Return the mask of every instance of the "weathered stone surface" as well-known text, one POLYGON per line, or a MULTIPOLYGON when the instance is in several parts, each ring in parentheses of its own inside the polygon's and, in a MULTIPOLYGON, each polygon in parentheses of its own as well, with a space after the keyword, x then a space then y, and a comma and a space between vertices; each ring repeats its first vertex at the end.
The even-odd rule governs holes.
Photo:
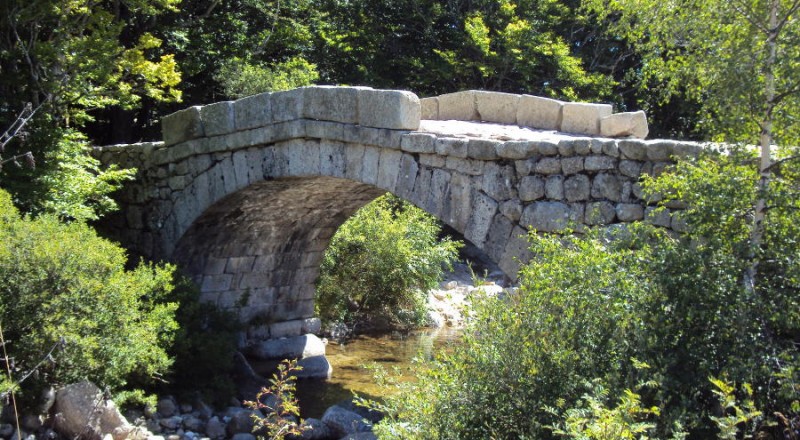
POLYGON ((562 173, 565 175, 571 175, 579 173, 584 170, 584 157, 567 157, 561 159, 561 163, 562 173))
POLYGON ((439 101, 437 97, 429 97, 420 99, 421 113, 421 119, 428 120, 439 120, 439 101))
POLYGON ((561 112, 563 103, 559 101, 547 98, 528 95, 521 95, 518 103, 517 124, 534 128, 549 130, 559 130, 561 122, 561 112))
POLYGON ((358 114, 359 92, 359 88, 353 87, 317 86, 313 86, 304 88, 303 105, 303 114, 305 118, 346 123, 358 123, 359 113, 358 114))
POLYGON ((541 199, 545 193, 545 183, 542 178, 535 176, 525 176, 520 181, 518 191, 519 199, 523 201, 531 201, 541 199))
POLYGON ((270 93, 261 93, 261 94, 249 96, 238 100, 233 103, 235 118, 235 125, 237 130, 241 130, 265 126, 272 122, 270 93))
POLYGON ((488 139, 470 139, 468 145, 468 157, 481 160, 495 160, 499 158, 497 151, 498 146, 502 144, 502 142, 488 139))
POLYGON ((561 173, 561 163, 560 159, 552 157, 545 157, 537 161, 534 170, 536 173, 548 175, 561 173))
POLYGON ((402 136, 400 146, 403 151, 414 153, 425 153, 430 154, 436 151, 435 143, 436 139, 436 136, 428 133, 409 133, 402 136))
POLYGON ((611 105, 603 104, 581 103, 564 103, 562 107, 562 118, 560 126, 560 131, 571 133, 590 135, 598 135, 600 132, 600 120, 604 117, 611 115, 613 110, 611 105))
POLYGON ((562 230, 567 227, 569 222, 570 210, 569 206, 564 203, 559 202, 542 201, 535 202, 525 208, 520 221, 521 224, 537 231, 546 232, 556 232, 562 230))
POLYGON ((642 161, 647 159, 647 145, 645 142, 638 140, 620 140, 618 144, 620 152, 624 158, 634 160, 642 161))
POLYGON ((435 141, 435 150, 437 154, 445 156, 451 156, 461 158, 466 158, 468 154, 468 140, 461 138, 445 138, 437 137, 435 141))
POLYGON ((514 222, 518 222, 521 216, 523 207, 521 201, 518 199, 504 201, 500 206, 500 212, 509 219, 514 222))
POLYGON ((304 87, 286 91, 273 92, 270 97, 271 102, 270 105, 272 120, 275 122, 281 122, 295 120, 303 117, 303 106, 305 91, 304 87))
POLYGON ((497 153, 499 157, 506 159, 513 159, 511 160, 523 159, 531 156, 536 151, 536 147, 535 143, 528 141, 507 141, 497 146, 497 153))
POLYGON ((420 124, 421 114, 420 100, 415 94, 406 91, 362 89, 358 91, 358 123, 363 126, 407 130, 417 130, 420 124))
POLYGON ((213 136, 230 133, 236 129, 235 124, 234 110, 232 101, 224 101, 204 106, 200 108, 200 116, 204 130, 205 136, 213 136))
POLYGON ((595 202, 587 204, 585 214, 585 223, 588 225, 604 225, 612 223, 615 219, 616 211, 614 205, 609 202, 602 201, 604 202, 595 202))
POLYGON ((494 162, 487 162, 484 167, 482 188, 485 193, 494 199, 499 202, 510 199, 516 196, 514 189, 513 191, 514 181, 514 169, 510 166, 501 166, 494 162))
POLYGON ((555 176, 550 176, 546 179, 545 184, 545 194, 546 198, 553 200, 560 200, 564 199, 564 177, 560 175, 555 176))
POLYGON ((600 123, 600 135, 608 137, 631 137, 641 139, 645 139, 649 132, 646 114, 642 111, 628 112, 614 114, 601 118, 600 123))
POLYGON ((641 204, 621 203, 616 206, 616 217, 621 221, 625 222, 629 222, 641 220, 644 218, 644 208, 641 204))
POLYGON ((475 103, 475 95, 474 91, 464 91, 442 95, 438 97, 438 104, 439 115, 438 119, 443 120, 460 120, 464 121, 477 120, 477 113, 475 103))
POLYGON ((584 166, 587 171, 598 171, 611 170, 615 168, 617 163, 617 159, 607 156, 587 156, 584 160, 584 166))
POLYGON ((298 361, 298 366, 302 367, 302 370, 298 371, 294 374, 299 379, 328 379, 332 374, 333 370, 331 365, 324 355, 305 357, 298 361))
POLYGON ((79 438, 98 440, 113 432, 130 428, 126 419, 121 415, 113 402, 105 399, 101 390, 91 382, 86 381, 75 384, 69 385, 57 391, 54 409, 55 413, 54 426, 56 431, 69 438, 79 438))
POLYGON ((474 91, 475 103, 478 120, 492 122, 507 124, 515 124, 517 120, 518 103, 520 99, 519 95, 507 93, 482 91, 474 91))
POLYGON ((621 199, 622 185, 618 177, 614 175, 605 173, 600 173, 593 180, 591 194, 592 197, 598 199, 607 199, 613 201, 620 201, 621 199))
POLYGON ((361 416, 351 411, 349 411, 337 405, 334 405, 326 410, 321 420, 335 433, 337 439, 346 435, 361 432, 365 432, 371 430, 371 425, 364 420, 361 416))
POLYGON ((482 247, 486 239, 492 221, 498 209, 498 203, 490 197, 477 191, 473 191, 472 211, 465 230, 464 237, 469 240, 478 247, 482 247))
POLYGON ((564 197, 571 202, 588 200, 591 193, 591 183, 589 177, 585 175, 575 175, 567 178, 563 183, 564 197))
POLYGON ((256 358, 266 360, 275 359, 279 360, 283 359, 302 358, 325 355, 325 344, 316 336, 312 334, 308 334, 299 336, 267 340, 253 347, 249 353, 256 358))
POLYGON ((201 107, 195 106, 171 114, 163 117, 161 121, 162 133, 162 137, 165 146, 173 145, 185 141, 198 138, 204 135, 203 125, 201 121, 200 110, 201 107))

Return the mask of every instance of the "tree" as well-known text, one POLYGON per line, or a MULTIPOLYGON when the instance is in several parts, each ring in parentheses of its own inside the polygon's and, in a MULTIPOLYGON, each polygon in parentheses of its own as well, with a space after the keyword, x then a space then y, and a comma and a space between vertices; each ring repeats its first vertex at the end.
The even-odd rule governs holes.
MULTIPOLYGON (((766 193, 770 184, 773 156, 787 157, 800 142, 800 126, 796 122, 800 112, 800 0, 735 0, 723 2, 713 0, 685 1, 584 0, 584 6, 597 15, 599 20, 612 20, 611 31, 627 39, 644 58, 640 73, 644 86, 656 84, 665 99, 680 93, 702 103, 704 117, 699 123, 714 140, 751 143, 760 145, 760 174, 757 185, 760 192, 766 193), (782 151, 772 152, 773 144, 785 146, 782 151)), ((766 211, 765 198, 761 197, 755 202, 751 232, 751 264, 745 271, 743 281, 752 291, 756 276, 766 211)))
POLYGON ((35 115, 3 145, 8 156, 14 157, 29 151, 37 162, 37 169, 6 167, 0 172, 1 184, 13 193, 18 204, 28 211, 55 210, 69 218, 93 218, 101 212, 73 213, 68 208, 76 199, 71 196, 69 201, 52 199, 59 190, 53 186, 69 181, 83 185, 72 194, 90 201, 105 194, 127 175, 99 170, 98 162, 86 156, 88 147, 78 130, 91 119, 93 110, 114 105, 124 108, 135 108, 145 96, 160 101, 180 100, 180 92, 176 87, 180 79, 173 56, 159 51, 162 41, 149 33, 136 31, 136 23, 156 16, 178 4, 177 0, 134 0, 107 2, 88 0, 57 1, 53 0, 12 0, 1 3, 0 12, 4 18, 0 24, 0 126, 12 127, 20 110, 29 107, 37 110, 35 115))

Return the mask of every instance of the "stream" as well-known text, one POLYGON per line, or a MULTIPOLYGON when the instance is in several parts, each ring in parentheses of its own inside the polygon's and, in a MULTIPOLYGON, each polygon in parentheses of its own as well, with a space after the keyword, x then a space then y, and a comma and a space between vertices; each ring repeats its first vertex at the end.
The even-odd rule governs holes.
POLYGON ((328 407, 353 397, 354 392, 365 398, 378 399, 385 396, 394 390, 377 386, 371 373, 364 365, 377 364, 390 371, 396 366, 401 371, 403 380, 415 380, 409 369, 413 365, 412 361, 417 355, 429 359, 438 351, 445 348, 460 335, 460 328, 444 327, 443 328, 418 330, 402 334, 397 333, 374 335, 360 335, 342 344, 331 342, 327 345, 326 355, 333 368, 332 378, 325 380, 303 380, 297 382, 297 394, 300 405, 302 418, 320 418, 328 407))

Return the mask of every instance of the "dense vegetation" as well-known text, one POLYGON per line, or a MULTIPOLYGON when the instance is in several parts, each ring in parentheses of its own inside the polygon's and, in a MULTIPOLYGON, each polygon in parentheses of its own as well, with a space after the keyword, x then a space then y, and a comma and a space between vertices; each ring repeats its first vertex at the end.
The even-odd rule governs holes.
MULTIPOLYGON (((679 238, 642 223, 611 239, 604 231, 561 237, 531 236, 535 260, 523 268, 519 293, 478 302, 462 347, 422 370, 422 380, 391 402, 383 436, 402 438, 603 438, 603 425, 621 429, 610 437, 708 437, 719 428, 730 439, 740 427, 743 436, 777 410, 789 417, 798 415, 799 273, 797 152, 800 85, 798 0, 758 0, 671 2, 652 0, 483 0, 439 2, 430 0, 114 0, 7 0, 0 7, 0 128, 0 185, 12 195, 0 194, 0 317, 8 354, 2 391, 21 386, 23 395, 34 397, 36 387, 90 377, 115 391, 167 372, 173 355, 188 388, 214 365, 224 371, 233 332, 226 319, 192 303, 191 287, 171 294, 170 267, 128 263, 121 249, 97 237, 87 223, 116 208, 109 194, 133 175, 131 171, 102 168, 86 153, 90 145, 158 138, 158 118, 176 109, 316 82, 410 89, 423 96, 473 88, 611 102, 621 109, 648 109, 653 134, 760 144, 759 158, 743 150, 681 163, 674 172, 646 182, 655 201, 689 204, 682 214, 690 232, 679 238), (205 335, 214 349, 201 349, 187 334, 205 335)), ((452 257, 453 243, 435 244, 436 227, 414 210, 385 199, 358 216, 332 245, 321 282, 321 305, 332 318, 358 323, 365 315, 390 311, 390 320, 415 323, 419 315, 401 311, 421 300, 415 289, 429 286, 440 266, 452 257), (387 228, 376 234, 376 218, 387 228)), ((229 387, 222 379, 214 389, 229 387)))
POLYGON ((777 411, 790 417, 800 411, 800 349, 800 290, 798 184, 798 166, 786 164, 766 198, 769 207, 754 287, 743 284, 752 259, 749 246, 758 176, 753 155, 737 151, 729 156, 705 157, 681 163, 673 172, 646 183, 651 194, 664 194, 663 204, 681 200, 690 204, 681 214, 690 231, 680 238, 645 223, 625 229, 566 236, 530 236, 534 259, 521 270, 520 290, 505 297, 477 301, 463 343, 452 353, 423 368, 419 382, 405 385, 387 407, 393 417, 381 425, 382 438, 551 438, 565 416, 575 424, 560 434, 569 438, 675 438, 689 432, 691 438, 711 438, 717 430, 713 417, 735 414, 727 406, 722 414, 711 378, 718 378, 720 387, 733 387, 729 394, 752 402, 765 416, 736 421, 743 432, 752 434, 755 425, 779 433, 785 428, 770 415, 777 411), (590 436, 584 428, 592 422, 609 429, 641 423, 641 432, 632 437, 590 436), (617 405, 627 408, 624 421, 600 417, 617 405))
POLYGON ((427 290, 435 287, 440 280, 443 270, 455 260, 460 244, 447 238, 439 240, 441 226, 434 218, 420 209, 391 195, 384 195, 359 210, 338 229, 325 253, 318 284, 316 305, 319 316, 328 323, 341 323, 353 330, 357 327, 411 327, 423 325, 427 317, 427 290))

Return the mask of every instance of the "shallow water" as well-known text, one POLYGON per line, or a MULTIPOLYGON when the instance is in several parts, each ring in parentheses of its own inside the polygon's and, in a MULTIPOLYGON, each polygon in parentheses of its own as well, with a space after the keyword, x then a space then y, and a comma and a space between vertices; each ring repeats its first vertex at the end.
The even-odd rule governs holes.
POLYGON ((326 356, 334 369, 330 380, 302 380, 297 383, 297 393, 303 418, 313 417, 320 418, 326 409, 335 404, 353 397, 353 392, 364 398, 380 399, 393 391, 392 389, 382 388, 375 383, 372 373, 363 366, 376 363, 389 371, 396 367, 400 370, 403 379, 414 380, 412 360, 416 357, 430 359, 438 350, 446 350, 449 344, 458 338, 460 330, 446 327, 439 329, 427 329, 404 334, 361 335, 342 344, 332 342, 327 345, 326 356))

